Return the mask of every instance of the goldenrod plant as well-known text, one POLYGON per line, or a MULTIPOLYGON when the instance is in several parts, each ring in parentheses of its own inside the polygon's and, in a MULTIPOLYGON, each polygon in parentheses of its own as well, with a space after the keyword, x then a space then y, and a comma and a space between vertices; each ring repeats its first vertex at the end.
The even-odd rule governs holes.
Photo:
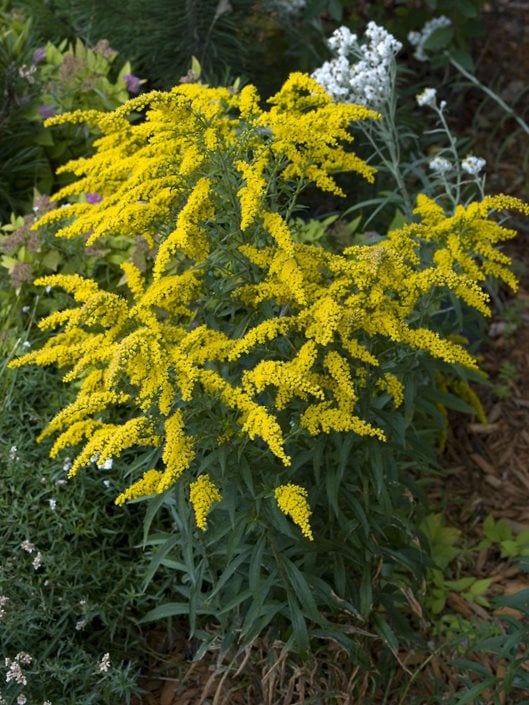
POLYGON ((491 276, 516 287, 509 259, 496 245, 516 234, 491 218, 492 213, 510 208, 528 214, 529 206, 510 196, 491 196, 446 212, 431 198, 419 194, 411 220, 372 244, 352 245, 338 252, 298 240, 295 216, 307 185, 344 197, 335 174, 349 171, 369 181, 376 171, 353 152, 352 126, 359 121, 378 121, 379 113, 362 105, 338 103, 309 76, 294 72, 263 109, 256 89, 250 84, 239 91, 194 83, 138 96, 113 112, 79 111, 49 119, 48 125, 89 123, 98 133, 93 154, 64 166, 78 178, 53 196, 63 207, 48 211, 36 227, 55 228, 58 238, 85 238, 88 247, 141 235, 149 251, 141 266, 124 260, 121 283, 111 288, 78 273, 43 276, 35 284, 67 291, 73 303, 44 318, 38 326, 50 335, 44 345, 11 362, 11 366, 58 365, 77 397, 51 420, 39 439, 56 436, 51 456, 76 449, 69 476, 89 466, 111 464, 124 475, 116 504, 151 497, 145 532, 157 510, 167 512, 173 526, 153 559, 153 568, 171 566, 182 579, 171 587, 177 600, 152 611, 149 618, 180 614, 189 616, 191 631, 206 641, 218 635, 245 644, 272 626, 291 649, 307 652, 312 637, 335 637, 361 659, 350 625, 373 625, 374 633, 363 630, 364 637, 381 639, 395 654, 399 644, 390 623, 401 620, 405 602, 401 586, 421 583, 426 563, 413 519, 413 482, 402 468, 413 466, 418 473, 434 456, 424 418, 437 430, 435 379, 442 373, 465 381, 479 369, 473 356, 436 323, 440 304, 448 293, 484 315, 490 314, 484 283, 491 276), (132 458, 134 471, 129 486, 123 484, 132 458))

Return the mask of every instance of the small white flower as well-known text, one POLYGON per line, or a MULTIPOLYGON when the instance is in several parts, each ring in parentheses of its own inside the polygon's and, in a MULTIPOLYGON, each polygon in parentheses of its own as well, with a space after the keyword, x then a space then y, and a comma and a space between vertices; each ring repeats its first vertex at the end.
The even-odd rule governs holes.
POLYGON ((429 163, 429 168, 433 171, 440 174, 444 174, 452 169, 452 165, 450 161, 442 157, 437 156, 433 158, 429 163))
POLYGON ((98 469, 109 470, 112 468, 113 464, 113 460, 112 458, 108 458, 102 463, 97 462, 97 465, 98 469))
POLYGON ((67 480, 63 479, 58 479, 55 484, 59 486, 62 486, 67 484, 67 480))
POLYGON ((18 459, 18 453, 16 445, 12 445, 9 451, 9 459, 12 461, 14 461, 18 459))
POLYGON ((40 551, 38 551, 32 563, 34 569, 37 570, 43 565, 43 557, 40 551))
POLYGON ((52 291, 52 289, 51 285, 47 285, 45 288, 45 293, 48 294, 52 291))
POLYGON ((32 661, 32 657, 25 652, 20 652, 13 660, 7 657, 5 659, 5 665, 8 670, 5 677, 6 683, 13 681, 20 685, 27 685, 27 678, 23 672, 20 664, 26 665, 30 665, 32 661))
POLYGON ((31 308, 29 305, 24 305, 22 308, 22 312, 25 313, 26 313, 30 312, 31 308))
POLYGON ((422 107, 424 106, 435 107, 436 103, 436 89, 427 87, 421 93, 416 96, 416 100, 419 106, 422 107))
POLYGON ((28 553, 32 554, 35 548, 34 544, 28 540, 22 541, 21 548, 28 553))
POLYGON ((68 457, 66 457, 64 461, 63 467, 63 471, 68 472, 72 466, 72 462, 70 458, 68 457))
POLYGON ((23 342, 22 345, 23 348, 28 349, 31 347, 31 343, 27 340, 23 342))
POLYGON ((99 458, 99 456, 98 454, 94 454, 94 455, 90 457, 90 462, 94 463, 98 463, 97 462, 99 458))
POLYGON ((78 631, 83 631, 86 626, 88 622, 87 621, 85 618, 81 618, 83 619, 78 620, 75 626, 75 629, 78 631))
POLYGON ((446 108, 447 104, 447 101, 445 100, 441 100, 439 106, 441 111, 442 111, 446 108))
POLYGON ((110 487, 110 480, 106 479, 107 480, 103 480, 103 483, 107 488, 110 487))
POLYGON ((6 612, 5 607, 9 601, 9 597, 8 597, 4 595, 0 595, 0 622, 5 616, 6 612))
POLYGON ((56 510, 57 502, 55 498, 50 498, 48 501, 49 505, 51 510, 54 511, 56 510))
POLYGON ((17 705, 26 705, 27 701, 27 700, 26 696, 22 693, 18 695, 17 700, 17 705))
POLYGON ((110 663, 110 658, 109 653, 105 653, 102 658, 98 665, 98 670, 101 672, 107 672, 110 668, 111 664, 110 663))
POLYGON ((481 172, 486 165, 486 161, 485 159, 469 155, 462 161, 461 166, 462 170, 469 174, 469 175, 476 176, 481 172))

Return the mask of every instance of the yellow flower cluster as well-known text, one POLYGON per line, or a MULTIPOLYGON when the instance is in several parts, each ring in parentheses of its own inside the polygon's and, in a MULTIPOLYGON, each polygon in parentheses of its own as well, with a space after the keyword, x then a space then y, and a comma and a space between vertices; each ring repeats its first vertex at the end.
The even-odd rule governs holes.
MULTIPOLYGON (((200 438, 191 438, 185 428, 205 405, 223 417, 216 434, 257 440, 287 467, 292 461, 286 449, 285 409, 303 434, 350 432, 386 440, 385 432, 359 413, 361 398, 388 392, 398 407, 404 399, 398 371, 388 372, 378 351, 393 345, 424 351, 447 362, 476 367, 475 361, 463 347, 418 323, 415 314, 432 291, 452 292, 471 306, 487 314, 487 297, 480 285, 489 274, 515 286, 508 257, 494 247, 514 234, 487 217, 492 211, 507 208, 528 212, 527 206, 514 198, 492 197, 447 216, 437 204, 422 195, 417 201, 416 221, 391 233, 376 245, 353 246, 338 254, 294 241, 288 219, 277 205, 286 194, 298 193, 309 182, 335 194, 341 193, 332 175, 346 169, 372 180, 374 171, 351 151, 351 121, 377 118, 376 114, 360 106, 337 104, 309 77, 294 73, 263 110, 253 86, 236 93, 192 83, 140 96, 112 113, 77 113, 52 119, 52 123, 87 120, 101 130, 94 155, 67 165, 79 178, 56 195, 57 201, 95 190, 103 197, 97 205, 80 202, 46 213, 40 225, 56 223, 58 237, 86 236, 89 244, 106 237, 144 238, 151 250, 146 272, 127 261, 121 266, 129 292, 113 293, 78 275, 53 275, 36 283, 66 289, 76 303, 69 309, 53 313, 39 324, 43 330, 55 331, 41 350, 32 351, 10 365, 53 364, 68 369, 65 379, 78 385, 78 398, 53 419, 41 436, 59 433, 52 452, 85 443, 71 470, 75 473, 95 455, 105 460, 137 445, 161 448, 161 467, 150 469, 118 497, 117 503, 166 490, 193 464, 200 438), (144 121, 127 119, 135 111, 145 111, 144 121), (434 256, 423 261, 424 247, 434 250, 434 256)), ((306 491, 291 483, 276 490, 278 504, 311 539, 306 491)), ((199 527, 205 528, 207 512, 220 496, 208 477, 200 475, 189 491, 199 527)))
POLYGON ((312 541, 313 536, 309 520, 312 513, 307 500, 307 493, 306 488, 290 483, 276 488, 274 492, 275 498, 280 509, 285 515, 290 517, 294 523, 298 526, 305 537, 312 541))
POLYGON ((201 530, 205 531, 207 527, 207 517, 213 505, 217 502, 221 501, 222 497, 217 488, 208 475, 200 475, 195 481, 191 483, 189 491, 190 495, 190 499, 195 515, 196 524, 201 530))

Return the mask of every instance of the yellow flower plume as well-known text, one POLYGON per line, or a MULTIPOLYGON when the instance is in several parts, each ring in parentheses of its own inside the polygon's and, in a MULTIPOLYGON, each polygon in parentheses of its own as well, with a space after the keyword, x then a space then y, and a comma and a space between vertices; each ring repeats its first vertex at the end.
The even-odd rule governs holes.
POLYGON ((204 531, 207 529, 207 517, 214 504, 221 501, 222 497, 216 486, 211 480, 207 474, 199 475, 198 479, 190 484, 190 501, 194 509, 196 523, 199 528, 204 531))
POLYGON ((290 483, 276 488, 274 492, 274 496, 281 511, 287 516, 298 526, 305 537, 312 541, 313 536, 309 521, 312 512, 307 501, 307 490, 300 486, 290 483))

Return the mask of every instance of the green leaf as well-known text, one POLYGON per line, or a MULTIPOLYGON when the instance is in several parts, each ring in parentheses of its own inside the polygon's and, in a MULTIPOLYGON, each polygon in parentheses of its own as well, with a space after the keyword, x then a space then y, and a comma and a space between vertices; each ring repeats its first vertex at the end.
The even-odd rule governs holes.
POLYGON ((450 409, 464 413, 470 414, 474 413, 474 409, 467 403, 455 395, 448 392, 441 391, 432 387, 428 389, 424 389, 422 393, 427 398, 450 409))
POLYGON ((339 22, 342 20, 343 12, 343 8, 340 0, 330 0, 328 6, 328 10, 333 20, 339 22))
POLYGON ((434 51, 438 51, 445 48, 450 44, 454 37, 454 31, 452 27, 442 27, 434 31, 427 39, 424 44, 424 46, 427 50, 434 51))
POLYGON ((479 16, 480 10, 479 6, 471 0, 458 0, 457 5, 458 10, 464 17, 469 18, 475 18, 479 16))
POLYGON ((54 272, 56 271, 58 267, 62 260, 62 256, 60 252, 56 250, 51 250, 42 258, 41 263, 44 267, 54 272))
POLYGON ((499 542, 499 537, 496 530, 496 524, 494 518, 489 514, 485 519, 483 523, 483 530, 487 538, 492 542, 499 542))
POLYGON ((446 586, 451 589, 455 591, 460 591, 465 590, 471 586, 475 582, 475 578, 471 576, 467 576, 469 577, 464 577, 457 580, 449 580, 445 581, 446 586))
POLYGON ((243 563, 248 560, 249 555, 251 555, 252 549, 251 547, 246 547, 237 557, 230 560, 226 568, 219 579, 216 583, 214 588, 208 597, 211 599, 220 592, 220 591, 243 563))
POLYGON ((396 230, 400 229, 406 225, 407 221, 406 217, 399 208, 397 208, 391 221, 388 227, 388 231, 396 230))
POLYGON ((470 588, 469 593, 472 597, 476 597, 484 595, 489 589, 493 581, 489 578, 485 578, 483 579, 479 579, 474 582, 470 588))
POLYGON ((507 606, 521 611, 529 615, 529 588, 520 591, 512 595, 497 597, 492 601, 495 606, 507 606))
MULTIPOLYGON (((145 576, 141 592, 144 593, 166 555, 177 543, 177 539, 174 535, 169 535, 166 541, 158 548, 150 562, 145 574, 145 576)), ((180 570, 186 571, 185 565, 181 564, 180 570)))
POLYGON ((262 535, 259 540, 256 547, 255 546, 250 562, 248 573, 249 584, 250 588, 254 594, 257 593, 261 578, 261 574, 262 562, 266 539, 265 535, 262 535))
POLYGON ((475 65, 472 57, 470 53, 466 50, 462 48, 455 48, 450 51, 450 57, 452 58, 467 71, 472 74, 475 74, 475 65))
POLYGON ((32 139, 34 143, 41 146, 50 147, 54 145, 54 140, 52 131, 47 129, 43 128, 40 132, 36 133, 32 139))
POLYGON ((485 690, 494 684, 496 676, 492 675, 475 685, 468 689, 461 697, 454 701, 453 705, 463 705, 474 702, 474 699, 478 696, 485 690))
POLYGON ((308 0, 306 5, 305 14, 308 19, 312 19, 318 17, 324 10, 327 4, 327 0, 308 0))
POLYGON ((289 591, 288 596, 288 603, 289 613, 292 629, 292 636, 288 641, 286 647, 294 646, 297 651, 305 655, 309 650, 309 638, 307 626, 303 612, 296 598, 289 591))
POLYGON ((358 594, 361 615, 366 619, 371 612, 373 604, 373 599, 371 578, 371 574, 369 570, 366 566, 363 572, 360 587, 358 594))
POLYGON ((191 70, 196 77, 200 78, 202 71, 202 67, 198 59, 194 56, 192 56, 191 66, 191 70))
MULTIPOLYGON (((189 614, 189 602, 170 602, 159 606, 150 611, 139 620, 140 623, 145 623, 164 619, 176 616, 187 615, 189 614)), ((207 611, 201 610, 201 614, 207 614, 207 611)))
POLYGON ((301 604, 305 613, 314 621, 319 624, 325 621, 319 611, 310 587, 304 575, 296 565, 287 557, 283 556, 281 563, 282 567, 287 575, 290 585, 294 591, 294 593, 301 604))
POLYGON ((501 558, 510 557, 518 556, 520 552, 520 548, 516 540, 505 540, 500 543, 501 551, 501 558))
POLYGON ((274 619, 278 613, 284 610, 287 605, 286 601, 275 604, 268 603, 264 608, 258 604, 259 611, 253 611, 255 602, 248 612, 241 633, 245 641, 250 643, 257 637, 262 634, 274 619))
POLYGON ((143 549, 147 544, 148 535, 154 518, 165 501, 165 494, 157 494, 147 501, 147 509, 143 524, 143 549))
POLYGON ((519 545, 520 546, 524 546, 529 545, 529 530, 524 530, 516 536, 516 540, 519 545))
POLYGON ((399 647, 399 643, 395 634, 387 622, 378 614, 373 614, 373 621, 377 632, 388 646, 393 654, 397 654, 399 647))

